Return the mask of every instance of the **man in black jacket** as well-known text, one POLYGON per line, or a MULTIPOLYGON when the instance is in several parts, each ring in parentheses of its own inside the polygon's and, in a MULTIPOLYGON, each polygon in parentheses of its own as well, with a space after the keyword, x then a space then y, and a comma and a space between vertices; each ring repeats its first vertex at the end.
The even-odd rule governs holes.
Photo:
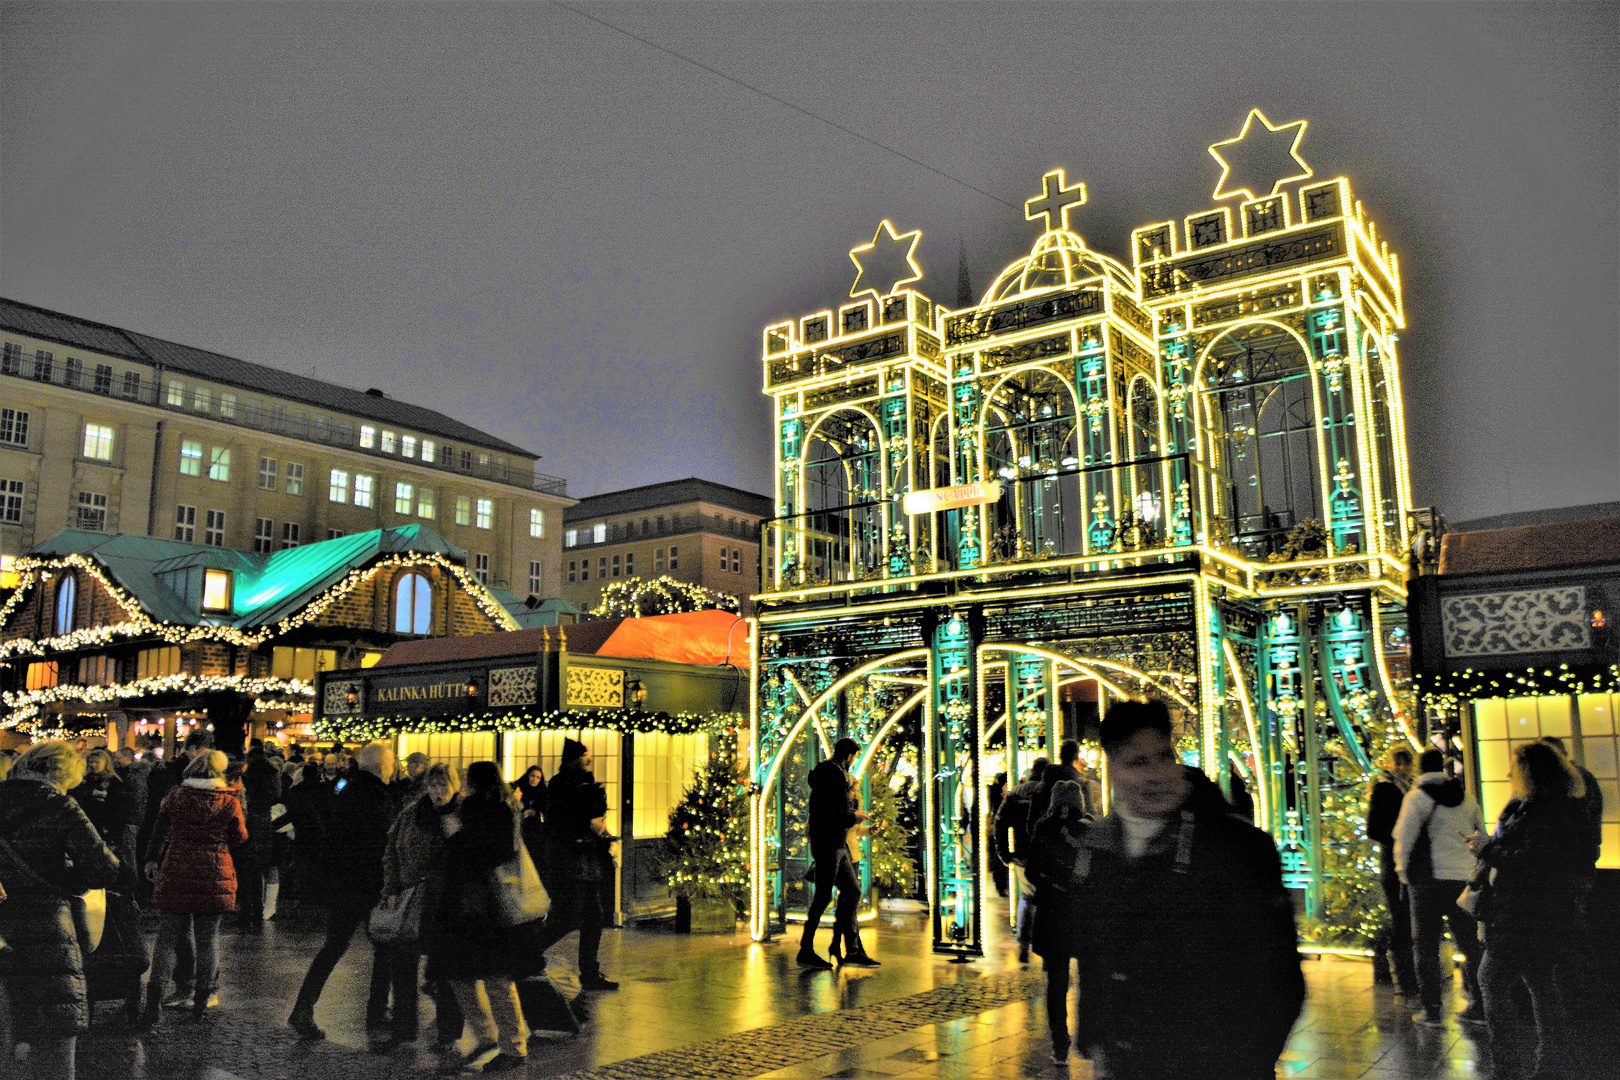
POLYGON ((835 744, 832 758, 816 766, 809 774, 808 837, 815 869, 815 887, 797 959, 800 966, 823 971, 833 966, 815 952, 814 939, 820 920, 836 888, 838 893, 831 953, 856 966, 876 967, 879 963, 868 956, 860 944, 855 920, 860 897, 860 880, 847 846, 848 829, 868 819, 865 811, 851 809, 849 771, 860 749, 853 739, 843 738, 835 744))
POLYGON ((1109 710, 1100 734, 1115 800, 1109 815, 1087 828, 1077 869, 1076 906, 1088 915, 1080 928, 1083 999, 1080 1040, 1112 1080, 1162 1080, 1169 1077, 1198 1077, 1202 1080, 1268 1080, 1305 1000, 1292 907, 1282 883, 1279 855, 1271 838, 1232 812, 1212 784, 1197 779, 1177 758, 1168 708, 1157 702, 1121 702, 1109 710))
POLYGON ((606 829, 607 800, 603 787, 594 779, 592 752, 581 742, 565 739, 561 765, 547 785, 545 807, 546 866, 539 868, 554 905, 531 948, 540 959, 534 965, 543 967, 543 953, 575 928, 580 932, 578 961, 581 988, 592 991, 616 991, 620 984, 603 976, 598 957, 602 932, 609 919, 615 868, 610 846, 616 839, 606 829))
MULTIPOLYGON (((387 744, 375 743, 363 747, 357 758, 358 768, 338 780, 320 843, 315 890, 317 900, 328 909, 326 936, 304 979, 288 1023, 304 1039, 324 1038, 324 1032, 314 1023, 313 1010, 330 975, 382 894, 383 860, 389 831, 399 809, 384 779, 394 772, 394 753, 387 744)), ((368 1031, 379 1034, 387 1031, 387 1007, 390 982, 386 954, 375 951, 365 1019, 368 1031)))
POLYGON ((1034 795, 1042 789, 1044 776, 1049 766, 1048 758, 1042 756, 1034 759, 1027 780, 1020 784, 1007 795, 993 820, 993 845, 1003 860, 1014 869, 1018 890, 1018 908, 1016 922, 1016 935, 1020 963, 1027 963, 1029 958, 1036 900, 1034 884, 1029 877, 1025 863, 1029 844, 1030 805, 1034 795))
POLYGON ((1380 847, 1380 881, 1391 923, 1380 931, 1374 943, 1374 982, 1384 984, 1395 984, 1404 997, 1415 999, 1419 993, 1413 955, 1409 905, 1395 868, 1393 831, 1405 796, 1413 781, 1413 754, 1409 748, 1399 747, 1391 751, 1384 768, 1377 774, 1370 788, 1366 828, 1367 836, 1380 847))

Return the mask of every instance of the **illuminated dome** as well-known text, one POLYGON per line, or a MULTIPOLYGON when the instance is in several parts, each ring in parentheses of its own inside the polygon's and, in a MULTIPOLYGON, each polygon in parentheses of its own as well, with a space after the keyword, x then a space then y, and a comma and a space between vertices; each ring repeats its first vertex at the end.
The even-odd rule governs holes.
POLYGON ((1038 239, 1029 256, 1014 262, 1004 269, 985 294, 980 306, 996 303, 1030 293, 1057 288, 1066 288, 1103 277, 1111 278, 1118 286, 1134 294, 1137 288, 1131 274, 1120 264, 1107 256, 1089 250, 1079 236, 1069 231, 1053 231, 1045 233, 1038 239))

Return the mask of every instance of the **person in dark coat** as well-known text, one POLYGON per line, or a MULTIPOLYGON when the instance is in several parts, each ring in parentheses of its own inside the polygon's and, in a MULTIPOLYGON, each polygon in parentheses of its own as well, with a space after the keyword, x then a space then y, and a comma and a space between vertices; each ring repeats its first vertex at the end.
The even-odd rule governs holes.
POLYGON ((149 1027, 158 1023, 169 977, 174 974, 178 997, 188 996, 195 1016, 218 1003, 218 928, 221 917, 235 909, 237 882, 231 851, 248 841, 239 795, 227 785, 228 760, 223 752, 199 749, 187 766, 181 786, 164 797, 146 871, 154 884, 152 902, 162 915, 141 1024, 149 1027), (183 963, 176 972, 176 957, 183 963))
POLYGON ((118 855, 126 873, 133 873, 136 854, 136 839, 140 821, 137 803, 127 783, 118 775, 112 755, 103 748, 96 748, 86 754, 85 779, 68 794, 83 808, 105 843, 118 855))
POLYGON ((334 794, 335 784, 326 780, 318 763, 312 761, 294 768, 292 784, 284 784, 283 801, 286 811, 284 818, 277 826, 278 832, 287 839, 286 906, 301 913, 316 903, 316 883, 319 872, 320 854, 329 804, 334 794))
POLYGON ((1018 907, 1015 930, 1020 963, 1027 963, 1029 958, 1036 905, 1036 888, 1026 871, 1025 858, 1030 839, 1028 830, 1030 801, 1043 786, 1044 776, 1050 764, 1045 756, 1034 759, 1030 769, 1029 778, 1008 794, 993 821, 994 846, 1004 861, 1013 868, 1018 891, 1018 907))
POLYGON ((1076 902, 1074 882, 1088 820, 1080 785, 1072 781, 1062 781, 1053 788, 1047 812, 1036 824, 1030 840, 1027 867, 1042 899, 1036 909, 1032 947, 1043 959, 1047 977, 1047 1008, 1054 1064, 1065 1062, 1072 1042, 1067 1022, 1067 1002, 1071 961, 1078 958, 1081 945, 1081 928, 1085 915, 1076 902))
POLYGON ((593 755, 583 743, 566 738, 560 767, 548 784, 544 811, 545 859, 535 861, 552 900, 552 911, 529 950, 541 955, 576 928, 580 933, 578 961, 582 989, 598 991, 618 990, 620 984, 602 975, 598 956, 602 930, 609 918, 615 869, 610 846, 616 839, 606 830, 606 793, 593 777, 593 755))
MULTIPOLYGON (((313 1011, 334 968, 347 950, 356 931, 365 924, 383 889, 383 856, 397 809, 385 779, 393 775, 394 755, 387 743, 371 743, 360 750, 357 769, 341 778, 335 789, 321 843, 314 887, 315 897, 327 910, 326 936, 303 981, 287 1023, 304 1039, 324 1039, 324 1032, 315 1024, 313 1011)), ((387 953, 374 951, 366 1014, 367 1032, 385 1038, 388 1025, 386 1010, 390 984, 387 953)))
POLYGON ((1292 906, 1283 886, 1277 849, 1271 838, 1232 812, 1213 782, 1182 765, 1175 751, 1169 710, 1160 702, 1120 702, 1107 711, 1100 735, 1115 799, 1110 814, 1086 830, 1074 902, 1087 915, 1080 925, 1082 1006, 1078 1041, 1111 1080, 1157 1080, 1181 1076, 1213 1080, 1270 1080, 1305 996, 1292 906))
POLYGON ((518 801, 522 818, 522 830, 526 846, 537 867, 543 862, 545 852, 543 830, 547 785, 543 770, 537 763, 529 767, 512 785, 514 795, 518 801))
POLYGON ((842 738, 834 745, 832 758, 817 765, 809 774, 808 839, 815 870, 815 885, 797 958, 798 965, 814 969, 830 969, 832 965, 817 954, 813 942, 822 916, 831 901, 836 887, 838 895, 830 954, 842 962, 862 966, 878 966, 859 946, 855 920, 860 897, 860 882, 848 846, 848 831, 868 818, 867 812, 851 807, 849 772, 860 750, 854 739, 842 738))
POLYGON ((1559 973, 1568 967, 1571 946, 1578 941, 1581 922, 1581 885, 1587 864, 1587 829, 1580 801, 1584 793, 1583 780, 1564 756, 1542 742, 1515 746, 1510 773, 1514 803, 1491 839, 1476 831, 1468 846, 1491 872, 1476 913, 1485 930, 1485 951, 1478 973, 1495 1072, 1491 1075, 1506 1078, 1564 1076, 1572 1055, 1574 1037, 1559 973), (1532 1061, 1521 1061, 1526 1047, 1534 1047, 1532 1061), (1529 999, 1528 1016, 1521 1004, 1521 994, 1529 999))
POLYGON ((1411 1000, 1419 995, 1413 958, 1410 911, 1395 865, 1393 832, 1405 795, 1412 785, 1414 760, 1412 750, 1399 746, 1391 752, 1370 786, 1366 824, 1367 837, 1378 845, 1380 856, 1380 881, 1390 922, 1380 930, 1374 944, 1374 983, 1395 984, 1403 996, 1411 1000))
MULTIPOLYGON (((1057 783, 1067 781, 1075 783, 1081 787, 1083 806, 1087 795, 1087 789, 1077 765, 1079 754, 1079 743, 1074 740, 1066 740, 1059 747, 1059 762, 1055 765, 1049 765, 1042 775, 1041 785, 1030 798, 1029 813, 1026 828, 1032 836, 1035 823, 1045 815, 1053 789, 1057 783)), ((1095 809, 1089 806, 1084 806, 1086 812, 1095 816, 1095 809)))
POLYGON ((279 899, 279 873, 276 863, 275 827, 271 809, 282 800, 282 776, 261 747, 249 751, 242 777, 242 788, 249 839, 247 844, 233 853, 237 863, 240 891, 238 910, 238 925, 243 931, 262 934, 266 908, 279 899))
MULTIPOLYGON (((996 774, 988 790, 987 812, 989 820, 994 821, 1008 792, 1008 778, 1005 771, 996 774)), ((992 844, 989 852, 991 873, 998 896, 1005 897, 1008 891, 1008 867, 1002 858, 996 845, 992 844)))
MULTIPOLYGON (((90 1015, 83 955, 68 900, 90 889, 114 886, 119 876, 119 863, 76 801, 65 794, 82 781, 83 760, 68 742, 49 741, 36 744, 17 758, 0 789, 0 877, 8 897, 0 906, 0 979, 9 1001, 8 1031, 31 1044, 31 1060, 38 1075, 73 1079, 77 1035, 87 1029, 90 1015)), ((0 1044, 0 1056, 10 1057, 10 1039, 0 1044)))

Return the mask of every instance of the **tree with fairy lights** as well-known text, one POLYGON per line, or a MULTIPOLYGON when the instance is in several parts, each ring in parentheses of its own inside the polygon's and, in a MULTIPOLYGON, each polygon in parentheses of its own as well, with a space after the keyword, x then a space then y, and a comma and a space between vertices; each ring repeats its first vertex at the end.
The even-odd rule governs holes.
POLYGON ((749 809, 746 787, 740 778, 735 729, 728 729, 715 739, 714 753, 707 765, 698 769, 680 801, 670 813, 666 855, 662 867, 673 895, 690 900, 724 900, 735 904, 746 896, 748 881, 747 825, 749 809))
MULTIPOLYGON (((896 779, 892 761, 890 767, 874 774, 871 781, 871 805, 869 810, 874 826, 871 837, 871 880, 876 889, 888 896, 909 897, 916 888, 916 863, 910 853, 912 832, 900 823, 902 801, 894 783, 896 779)), ((903 785, 905 778, 898 778, 903 785)))
POLYGON ((716 609, 736 613, 741 609, 736 596, 712 591, 700 585, 679 581, 666 575, 650 580, 634 577, 612 582, 603 588, 598 605, 589 612, 595 618, 633 618, 716 609))

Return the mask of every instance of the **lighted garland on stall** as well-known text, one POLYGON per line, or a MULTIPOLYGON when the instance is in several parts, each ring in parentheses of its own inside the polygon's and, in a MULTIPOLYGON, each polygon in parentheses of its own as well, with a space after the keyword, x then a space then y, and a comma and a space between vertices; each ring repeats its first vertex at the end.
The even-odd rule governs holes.
POLYGON ((210 676, 175 674, 141 679, 128 683, 89 685, 66 684, 26 691, 0 693, 0 700, 12 710, 4 721, 0 721, 0 729, 15 727, 38 715, 42 706, 60 701, 73 700, 94 703, 133 699, 167 693, 193 694, 222 691, 232 691, 255 694, 282 694, 314 700, 313 683, 298 679, 252 678, 244 675, 210 676))
POLYGON ((1529 666, 1522 671, 1478 670, 1470 668, 1463 671, 1434 674, 1417 673, 1414 677, 1416 691, 1426 706, 1437 709, 1454 710, 1472 699, 1526 696, 1557 696, 1620 692, 1620 664, 1611 664, 1605 669, 1573 669, 1566 663, 1554 668, 1529 666))
POLYGON ((679 581, 666 575, 645 581, 638 576, 612 582, 603 588, 598 605, 589 612, 595 618, 642 617, 717 609, 737 613, 740 609, 737 598, 728 594, 711 591, 703 586, 679 581))
POLYGON ((406 734, 434 734, 509 731, 607 729, 627 733, 689 734, 715 731, 745 723, 747 718, 735 713, 652 712, 628 709, 601 709, 597 710, 563 710, 540 713, 483 712, 461 714, 451 717, 414 717, 366 718, 322 716, 313 723, 317 738, 346 741, 368 741, 406 734))

